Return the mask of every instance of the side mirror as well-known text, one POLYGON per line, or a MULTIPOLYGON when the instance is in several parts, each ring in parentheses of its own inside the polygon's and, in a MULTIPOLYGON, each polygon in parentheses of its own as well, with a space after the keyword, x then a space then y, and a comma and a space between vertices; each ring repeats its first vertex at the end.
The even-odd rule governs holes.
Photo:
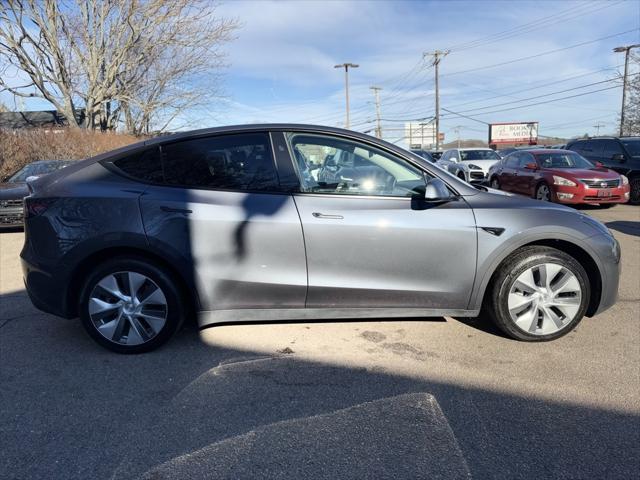
POLYGON ((617 153, 612 156, 612 160, 620 163, 624 163, 626 160, 625 155, 621 153, 617 153))
POLYGON ((537 163, 533 162, 529 162, 531 163, 527 163, 524 168, 528 170, 532 170, 534 171, 538 169, 538 167, 537 163))
POLYGON ((427 202, 443 202, 451 200, 452 196, 451 193, 444 182, 438 178, 434 178, 429 181, 426 185, 424 199, 427 202))

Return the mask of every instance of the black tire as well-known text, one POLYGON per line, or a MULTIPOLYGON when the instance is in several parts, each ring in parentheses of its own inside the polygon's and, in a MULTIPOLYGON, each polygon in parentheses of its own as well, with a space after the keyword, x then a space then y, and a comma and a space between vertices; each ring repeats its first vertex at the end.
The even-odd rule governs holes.
POLYGON ((522 247, 508 257, 500 266, 495 273, 485 295, 484 310, 499 329, 512 339, 531 342, 540 342, 553 340, 562 337, 574 329, 584 317, 588 306, 590 295, 590 284, 587 273, 577 260, 562 251, 549 247, 540 246, 522 247), (529 333, 519 328, 511 318, 508 307, 508 296, 513 284, 518 277, 529 268, 544 263, 552 263, 559 264, 573 273, 578 281, 582 291, 581 301, 575 317, 560 330, 554 333, 546 335, 529 333))
POLYGON ((494 189, 500 189, 500 186, 499 179, 495 176, 491 178, 490 183, 490 187, 494 189), (495 187, 494 185, 495 183, 495 187))
POLYGON ((151 351, 166 343, 179 329, 183 322, 186 310, 179 287, 171 278, 170 274, 163 268, 144 258, 132 257, 116 257, 97 266, 89 276, 82 290, 78 308, 79 316, 86 331, 98 344, 114 352, 126 354, 133 354, 151 351), (89 300, 94 287, 104 278, 115 273, 128 271, 141 274, 153 281, 162 292, 166 301, 166 320, 164 325, 156 335, 144 343, 137 345, 126 345, 109 340, 102 335, 93 324, 89 312, 89 300))
POLYGON ((629 204, 634 205, 640 205, 640 176, 636 176, 629 180, 630 184, 630 197, 629 204))
POLYGON ((461 171, 460 170, 457 174, 457 177, 462 180, 465 181, 466 181, 466 178, 463 172, 461 171))
POLYGON ((536 187, 534 194, 534 198, 539 200, 542 201, 546 201, 553 202, 553 193, 551 189, 547 183, 545 182, 540 182, 536 187), (540 193, 544 186, 548 189, 548 199, 546 200, 539 198, 540 197, 540 193))

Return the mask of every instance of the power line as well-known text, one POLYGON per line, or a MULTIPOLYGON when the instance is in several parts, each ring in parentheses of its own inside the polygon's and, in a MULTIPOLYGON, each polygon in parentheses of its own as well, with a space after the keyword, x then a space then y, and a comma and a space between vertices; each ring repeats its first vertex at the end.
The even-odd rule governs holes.
POLYGON ((441 76, 453 76, 476 71, 489 69, 510 64, 511 64, 544 56, 595 43, 608 39, 616 37, 633 32, 640 31, 639 27, 629 30, 588 41, 552 50, 547 51, 532 55, 494 64, 457 71, 444 74, 441 76))

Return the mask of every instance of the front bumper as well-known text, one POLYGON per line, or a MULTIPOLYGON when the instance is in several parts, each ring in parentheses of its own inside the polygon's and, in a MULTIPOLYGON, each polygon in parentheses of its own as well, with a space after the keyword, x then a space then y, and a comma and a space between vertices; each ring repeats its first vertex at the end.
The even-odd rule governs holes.
POLYGON ((621 271, 621 249, 618 241, 610 235, 605 234, 601 234, 593 237, 589 238, 589 245, 595 250, 596 258, 601 275, 602 282, 600 299, 595 311, 592 312, 590 316, 598 314, 606 310, 616 303, 618 295, 618 290, 621 271))
POLYGON ((21 204, 17 206, 13 205, 5 206, 0 205, 0 228, 3 227, 19 226, 23 225, 23 208, 21 204))
POLYGON ((629 201, 630 193, 629 185, 622 186, 615 188, 590 188, 583 184, 572 187, 557 185, 553 185, 554 194, 557 202, 567 204, 608 204, 625 203, 629 201))

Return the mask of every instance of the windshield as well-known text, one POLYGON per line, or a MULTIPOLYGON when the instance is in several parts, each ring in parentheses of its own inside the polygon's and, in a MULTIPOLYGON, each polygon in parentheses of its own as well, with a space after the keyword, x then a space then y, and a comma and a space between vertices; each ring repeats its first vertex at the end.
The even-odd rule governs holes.
POLYGON ((461 161, 480 160, 500 160, 501 158, 495 151, 491 150, 460 150, 461 161))
POLYGON ((640 157, 640 138, 633 139, 621 139, 621 142, 632 157, 640 157))
POLYGON ((29 176, 39 176, 53 172, 69 165, 70 161, 50 161, 46 162, 38 162, 29 164, 19 170, 6 181, 9 183, 24 183, 29 176))
POLYGON ((593 163, 576 153, 572 152, 555 152, 551 153, 544 153, 536 154, 535 157, 542 168, 564 168, 568 169, 572 168, 581 169, 590 169, 594 167, 593 163))

